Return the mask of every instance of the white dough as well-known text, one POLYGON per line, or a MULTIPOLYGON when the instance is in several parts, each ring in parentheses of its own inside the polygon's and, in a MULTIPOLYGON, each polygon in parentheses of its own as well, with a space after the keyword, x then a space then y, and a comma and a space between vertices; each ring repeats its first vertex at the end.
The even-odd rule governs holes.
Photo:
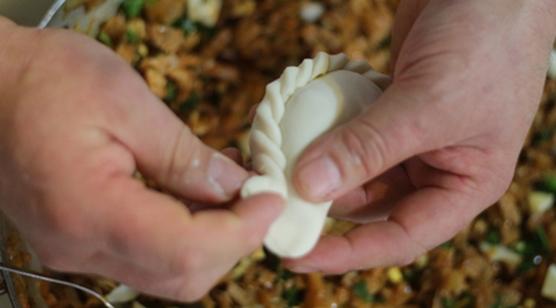
POLYGON ((358 115, 383 92, 373 83, 373 78, 383 78, 362 62, 351 62, 343 55, 330 56, 322 53, 313 60, 305 60, 299 68, 288 67, 280 79, 268 85, 265 97, 259 106, 252 127, 250 145, 254 169, 262 175, 248 179, 242 190, 242 198, 261 192, 275 192, 281 194, 287 201, 287 205, 280 217, 271 225, 264 242, 265 246, 279 256, 292 258, 304 256, 314 247, 320 236, 332 201, 317 204, 306 201, 299 196, 292 184, 291 174, 297 160, 307 146, 324 133, 358 115))

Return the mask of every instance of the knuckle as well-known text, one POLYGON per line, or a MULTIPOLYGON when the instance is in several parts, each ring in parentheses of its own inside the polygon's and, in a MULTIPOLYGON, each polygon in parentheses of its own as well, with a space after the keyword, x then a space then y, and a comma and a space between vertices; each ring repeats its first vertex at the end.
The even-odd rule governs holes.
POLYGON ((191 167, 192 161, 198 156, 198 147, 196 143, 198 141, 194 138, 190 138, 192 135, 190 128, 184 125, 183 127, 174 139, 171 146, 168 150, 165 166, 165 171, 161 180, 167 183, 179 182, 179 180, 184 178, 185 175, 191 167))

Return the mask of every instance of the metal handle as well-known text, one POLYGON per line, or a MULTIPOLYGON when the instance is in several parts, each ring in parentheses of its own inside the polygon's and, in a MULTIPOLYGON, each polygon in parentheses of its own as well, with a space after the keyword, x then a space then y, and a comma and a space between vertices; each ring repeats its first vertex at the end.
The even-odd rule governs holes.
POLYGON ((43 17, 38 26, 40 28, 46 28, 50 23, 54 17, 57 12, 63 7, 66 1, 67 0, 56 0, 54 3, 46 13, 43 17))
POLYGON ((96 298, 103 303, 105 307, 110 308, 114 308, 114 306, 109 302, 100 294, 93 290, 77 284, 46 276, 46 275, 41 274, 16 268, 0 263, 0 270, 6 272, 24 276, 31 278, 40 280, 73 288, 79 290, 96 298))

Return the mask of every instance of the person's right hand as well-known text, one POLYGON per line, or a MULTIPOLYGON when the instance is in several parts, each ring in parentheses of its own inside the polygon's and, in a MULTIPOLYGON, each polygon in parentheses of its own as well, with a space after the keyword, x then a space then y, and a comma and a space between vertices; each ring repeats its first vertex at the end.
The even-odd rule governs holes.
POLYGON ((248 254, 260 245, 269 225, 281 210, 281 199, 272 195, 262 195, 243 200, 226 209, 202 211, 192 215, 179 200, 147 188, 132 177, 136 168, 176 195, 204 203, 223 203, 232 200, 248 174, 231 160, 202 144, 148 89, 138 74, 106 48, 86 37, 63 30, 42 31, 18 27, 0 17, 0 77, 0 207, 15 224, 46 266, 61 271, 100 274, 120 281, 145 293, 189 302, 198 299, 243 256, 248 254))
POLYGON ((365 268, 408 264, 429 250, 450 239, 503 194, 511 182, 521 148, 538 106, 547 71, 548 57, 556 35, 556 7, 554 1, 484 0, 449 1, 443 0, 401 0, 393 29, 393 77, 391 85, 365 112, 324 135, 311 144, 297 162, 294 178, 295 189, 306 199, 316 202, 335 200, 330 215, 362 223, 358 227, 341 236, 323 236, 312 252, 300 259, 286 261, 286 266, 297 272, 319 271, 332 275, 365 268))

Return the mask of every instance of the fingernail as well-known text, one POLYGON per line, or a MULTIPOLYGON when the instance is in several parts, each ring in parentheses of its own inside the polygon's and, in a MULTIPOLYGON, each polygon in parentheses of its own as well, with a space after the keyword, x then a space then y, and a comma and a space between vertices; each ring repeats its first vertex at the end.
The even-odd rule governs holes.
POLYGON ((341 175, 338 168, 331 158, 327 156, 324 156, 308 163, 302 166, 298 174, 298 179, 302 189, 311 199, 322 199, 339 187, 341 182, 341 175))
POLYGON ((230 159, 216 152, 211 158, 208 169, 208 180, 212 185, 213 190, 227 199, 234 197, 237 193, 248 175, 246 171, 241 168, 230 159))

